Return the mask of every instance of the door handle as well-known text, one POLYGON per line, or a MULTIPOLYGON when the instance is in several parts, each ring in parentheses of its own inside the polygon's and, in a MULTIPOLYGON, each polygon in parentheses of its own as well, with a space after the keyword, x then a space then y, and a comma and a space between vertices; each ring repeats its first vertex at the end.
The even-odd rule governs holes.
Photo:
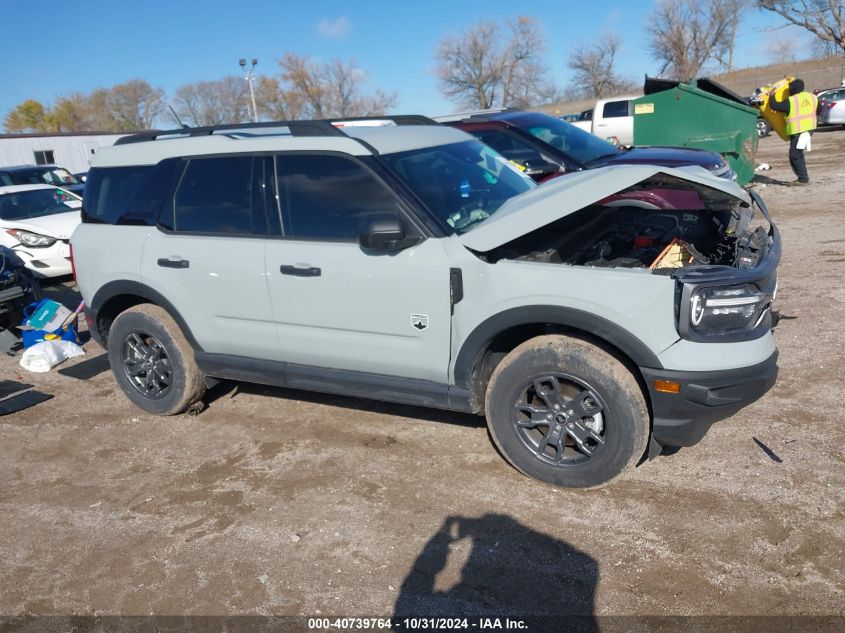
POLYGON ((307 265, 280 265, 280 272, 285 275, 289 275, 307 277, 312 277, 321 276, 321 269, 317 267, 314 267, 307 265))
POLYGON ((176 257, 166 258, 159 258, 157 261, 158 266, 168 268, 189 268, 190 262, 177 256, 176 257))

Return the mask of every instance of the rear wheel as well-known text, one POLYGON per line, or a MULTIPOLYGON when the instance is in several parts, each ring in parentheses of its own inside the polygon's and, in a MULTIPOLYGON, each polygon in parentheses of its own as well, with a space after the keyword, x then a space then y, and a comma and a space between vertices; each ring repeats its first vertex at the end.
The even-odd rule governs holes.
POLYGON ((575 338, 557 335, 536 337, 514 349, 498 366, 491 377, 486 396, 487 421, 493 439, 507 460, 524 474, 559 486, 585 488, 603 485, 634 465, 645 452, 649 431, 649 416, 640 387, 631 372, 617 359, 600 348, 575 338))
POLYGON ((161 415, 171 415, 181 413, 204 395, 205 389, 201 374, 194 360, 193 351, 175 321, 161 307, 149 304, 142 304, 128 309, 115 318, 108 335, 108 357, 115 377, 125 394, 134 404, 147 411, 161 415))

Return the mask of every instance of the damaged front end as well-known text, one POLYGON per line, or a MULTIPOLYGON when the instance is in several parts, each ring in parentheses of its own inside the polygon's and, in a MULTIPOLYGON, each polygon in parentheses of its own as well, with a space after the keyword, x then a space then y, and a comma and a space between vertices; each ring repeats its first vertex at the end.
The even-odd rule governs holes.
MULTIPOLYGON (((781 254, 780 236, 761 198, 754 192, 749 193, 732 183, 726 183, 683 170, 654 169, 650 172, 608 174, 543 192, 544 184, 524 206, 528 225, 537 225, 544 217, 550 221, 518 236, 482 251, 465 242, 482 260, 492 263, 502 260, 523 261, 607 269, 631 269, 647 274, 666 276, 676 281, 675 315, 679 337, 696 342, 733 342, 750 340, 761 336, 773 326, 771 307, 777 284, 776 270, 781 254), (555 197, 567 210, 553 215, 550 207, 555 197)), ((487 235, 473 236, 477 246, 492 245, 492 222, 487 235)), ((512 209, 500 222, 502 228, 519 214, 512 209)))

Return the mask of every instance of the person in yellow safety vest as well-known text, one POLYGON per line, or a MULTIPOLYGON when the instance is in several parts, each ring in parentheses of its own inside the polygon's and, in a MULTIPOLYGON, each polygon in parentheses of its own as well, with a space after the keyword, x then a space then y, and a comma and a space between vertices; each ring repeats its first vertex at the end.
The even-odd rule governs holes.
POLYGON ((805 162, 804 151, 810 147, 810 132, 817 127, 817 112, 818 100, 816 95, 805 91, 803 80, 795 78, 789 85, 789 97, 779 101, 772 99, 770 106, 772 110, 786 113, 786 132, 790 139, 789 159, 791 167, 797 178, 792 184, 801 185, 809 183, 809 178, 805 162))

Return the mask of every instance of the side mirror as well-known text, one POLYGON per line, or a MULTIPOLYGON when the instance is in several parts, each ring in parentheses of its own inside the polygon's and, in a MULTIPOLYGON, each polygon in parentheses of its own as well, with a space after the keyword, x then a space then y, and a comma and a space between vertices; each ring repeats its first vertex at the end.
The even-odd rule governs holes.
POLYGON ((525 169, 525 174, 536 180, 540 180, 552 175, 558 174, 561 170, 559 165, 542 160, 534 159, 533 159, 522 162, 525 169))
POLYGON ((367 216, 363 219, 359 236, 359 244, 363 249, 382 252, 392 252, 397 251, 417 243, 420 239, 415 237, 406 238, 405 232, 397 215, 390 213, 384 213, 367 216))

